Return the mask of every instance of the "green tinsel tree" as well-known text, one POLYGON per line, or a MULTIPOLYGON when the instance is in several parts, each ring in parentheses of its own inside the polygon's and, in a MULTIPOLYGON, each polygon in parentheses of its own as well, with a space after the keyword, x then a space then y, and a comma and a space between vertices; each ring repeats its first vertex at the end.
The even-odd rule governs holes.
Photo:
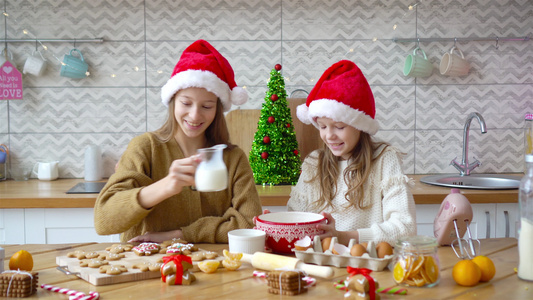
POLYGON ((270 185, 285 184, 296 184, 300 175, 301 165, 300 155, 298 149, 298 143, 295 134, 290 109, 288 105, 284 79, 280 72, 282 66, 278 64, 274 67, 270 73, 270 79, 268 83, 268 91, 266 92, 265 101, 262 105, 261 113, 251 150, 249 157, 250 164, 253 171, 256 184, 270 185))

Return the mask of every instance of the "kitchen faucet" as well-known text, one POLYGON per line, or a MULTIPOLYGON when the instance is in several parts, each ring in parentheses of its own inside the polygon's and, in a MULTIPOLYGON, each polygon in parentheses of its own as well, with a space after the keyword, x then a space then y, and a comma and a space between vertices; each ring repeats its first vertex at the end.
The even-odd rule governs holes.
POLYGON ((460 173, 461 176, 468 176, 472 170, 481 165, 481 162, 476 159, 473 163, 469 163, 468 160, 469 133, 469 129, 473 118, 477 118, 481 127, 481 131, 483 134, 487 132, 485 122, 482 116, 478 112, 474 112, 469 114, 467 118, 464 126, 463 137, 463 142, 462 161, 460 165, 455 158, 451 161, 450 165, 454 166, 460 173))

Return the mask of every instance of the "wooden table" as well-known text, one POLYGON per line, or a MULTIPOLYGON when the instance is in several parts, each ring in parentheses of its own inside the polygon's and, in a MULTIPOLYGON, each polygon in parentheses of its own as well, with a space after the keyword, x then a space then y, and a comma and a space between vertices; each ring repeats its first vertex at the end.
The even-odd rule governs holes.
MULTIPOLYGON (((272 295, 267 292, 266 280, 251 276, 254 268, 245 263, 239 270, 231 272, 221 268, 215 274, 196 273, 197 281, 190 286, 168 286, 157 279, 101 286, 94 286, 74 276, 67 276, 56 269, 55 258, 77 249, 92 250, 101 250, 111 244, 91 244, 31 245, 10 245, 4 246, 7 258, 20 249, 25 249, 32 253, 34 260, 34 270, 39 272, 39 285, 44 283, 84 292, 95 291, 99 292, 102 299, 211 299, 299 299, 294 297, 272 295)), ((517 239, 511 238, 481 240, 481 254, 486 255, 494 261, 497 271, 495 277, 489 282, 479 284, 473 287, 463 287, 456 284, 451 277, 452 267, 458 260, 450 247, 441 247, 438 252, 441 268, 440 284, 432 288, 416 288, 408 287, 408 296, 396 296, 382 294, 382 299, 510 299, 533 299, 533 282, 519 280, 514 270, 518 263, 517 239)), ((298 297, 308 299, 343 299, 343 292, 335 289, 333 283, 347 277, 346 268, 335 268, 335 277, 330 279, 317 278, 317 285, 310 288, 306 294, 298 297)), ((372 272, 373 277, 378 280, 382 288, 395 285, 390 271, 372 272)), ((68 299, 68 297, 39 288, 37 293, 28 299, 68 299)), ((220 252, 228 246, 221 244, 211 245, 201 244, 201 248, 220 252)), ((6 260, 5 267, 9 266, 6 260)))
MULTIPOLYGON (((61 179, 53 181, 42 181, 34 179, 27 181, 13 181, 11 180, 0 182, 0 208, 93 208, 97 194, 65 194, 69 189, 78 183, 85 181, 82 179, 61 179)), ((407 175, 414 180, 415 186, 411 189, 416 204, 440 204, 446 195, 450 193, 450 188, 436 186, 425 184, 420 182, 420 178, 426 175, 407 175)), ((461 189, 462 193, 474 204, 479 203, 518 203, 518 190, 485 190, 461 189)), ((292 186, 288 185, 278 186, 264 186, 258 185, 257 189, 263 206, 285 206, 289 198, 292 186)))

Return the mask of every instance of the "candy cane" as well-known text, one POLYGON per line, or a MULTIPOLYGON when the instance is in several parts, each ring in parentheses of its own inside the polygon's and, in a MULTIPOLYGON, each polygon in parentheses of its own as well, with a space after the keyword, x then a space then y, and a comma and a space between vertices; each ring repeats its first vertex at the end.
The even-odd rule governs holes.
POLYGON ((87 295, 85 293, 74 290, 59 287, 51 285, 46 284, 42 284, 41 287, 42 288, 50 291, 59 293, 64 294, 69 296, 69 300, 94 300, 99 299, 99 293, 95 292, 91 292, 89 293, 91 294, 87 295))

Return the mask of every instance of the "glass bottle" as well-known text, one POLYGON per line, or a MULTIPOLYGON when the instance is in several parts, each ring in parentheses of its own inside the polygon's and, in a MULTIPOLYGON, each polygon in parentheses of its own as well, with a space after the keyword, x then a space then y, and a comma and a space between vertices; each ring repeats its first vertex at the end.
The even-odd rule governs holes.
POLYGON ((526 168, 526 172, 520 183, 519 195, 520 227, 518 232, 519 236, 518 244, 519 256, 518 276, 520 279, 533 281, 533 203, 533 154, 525 155, 526 168))
POLYGON ((437 252, 438 248, 437 239, 433 237, 419 235, 406 237, 398 240, 394 248, 393 269, 393 278, 396 283, 403 285, 421 287, 432 287, 438 284, 440 279, 440 266, 437 252))

